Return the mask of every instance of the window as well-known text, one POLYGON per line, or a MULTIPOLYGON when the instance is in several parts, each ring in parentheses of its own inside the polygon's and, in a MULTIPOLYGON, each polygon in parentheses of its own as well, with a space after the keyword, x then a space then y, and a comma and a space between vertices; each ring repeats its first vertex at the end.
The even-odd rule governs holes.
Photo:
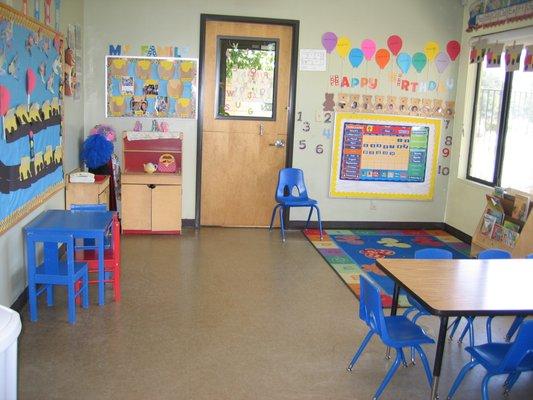
POLYGON ((218 51, 218 95, 217 118, 260 119, 275 119, 275 97, 276 69, 278 44, 276 40, 258 40, 246 38, 229 38, 219 38, 218 51))
POLYGON ((467 178, 490 186, 510 187, 528 192, 533 191, 533 72, 523 72, 523 65, 525 58, 525 48, 521 56, 520 67, 518 71, 506 72, 504 63, 498 68, 487 68, 486 59, 477 68, 476 91, 472 124, 467 178))

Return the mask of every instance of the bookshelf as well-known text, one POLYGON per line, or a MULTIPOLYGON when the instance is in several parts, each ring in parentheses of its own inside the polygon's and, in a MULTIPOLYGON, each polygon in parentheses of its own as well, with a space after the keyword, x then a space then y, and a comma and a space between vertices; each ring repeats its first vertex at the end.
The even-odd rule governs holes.
POLYGON ((499 197, 495 195, 486 195, 486 205, 477 227, 472 238, 471 252, 471 256, 474 257, 482 250, 490 248, 497 248, 509 251, 513 258, 523 258, 527 255, 533 253, 533 212, 531 212, 533 204, 533 200, 532 195, 528 195, 520 192, 510 190, 504 197, 499 197))

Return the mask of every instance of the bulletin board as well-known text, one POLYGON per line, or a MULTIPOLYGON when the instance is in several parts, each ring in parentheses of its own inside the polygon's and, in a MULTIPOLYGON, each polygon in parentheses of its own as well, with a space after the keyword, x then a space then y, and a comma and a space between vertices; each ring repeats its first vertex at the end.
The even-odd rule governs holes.
POLYGON ((63 40, 59 33, 5 5, 0 5, 0 100, 1 122, 0 145, 0 224, 0 234, 6 230, 64 186, 62 159, 62 123, 61 108, 62 48, 63 40))
POLYGON ((151 118, 158 117, 197 119, 197 97, 198 59, 188 58, 150 57, 106 56, 106 117, 147 117, 151 118))
POLYGON ((433 198, 441 123, 439 119, 385 115, 339 113, 336 117, 331 170, 330 197, 355 198, 429 200, 433 198))

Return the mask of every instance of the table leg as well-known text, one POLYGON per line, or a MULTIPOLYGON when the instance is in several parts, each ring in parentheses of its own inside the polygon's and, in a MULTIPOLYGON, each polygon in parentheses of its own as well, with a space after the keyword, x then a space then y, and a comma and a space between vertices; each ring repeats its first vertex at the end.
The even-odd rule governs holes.
POLYGON ((448 321, 448 316, 440 316, 440 326, 435 358, 433 372, 432 384, 431 389, 431 395, 430 399, 433 400, 438 399, 438 387, 440 376, 444 349, 446 340, 446 336, 448 321))
MULTIPOLYGON (((57 265, 59 262, 59 251, 57 243, 53 242, 45 242, 43 245, 43 263, 46 265, 57 265)), ((46 284, 47 306, 54 306, 54 286, 50 284, 46 284)))
POLYGON ((105 287, 104 283, 105 277, 104 251, 104 235, 103 233, 96 238, 96 243, 98 251, 98 301, 100 306, 105 305, 105 287))
POLYGON ((394 317, 397 313, 398 303, 399 300, 400 286, 397 282, 394 282, 394 287, 392 301, 391 311, 390 315, 394 317))

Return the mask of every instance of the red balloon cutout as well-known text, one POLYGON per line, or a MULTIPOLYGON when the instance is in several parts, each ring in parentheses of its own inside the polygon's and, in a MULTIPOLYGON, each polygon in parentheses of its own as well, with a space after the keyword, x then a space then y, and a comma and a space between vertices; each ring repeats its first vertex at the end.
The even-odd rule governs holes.
POLYGON ((5 116, 9 108, 10 98, 10 93, 8 89, 4 86, 0 86, 0 114, 1 116, 5 116))
POLYGON ((35 87, 36 81, 36 76, 34 72, 31 68, 27 68, 26 79, 26 90, 28 95, 30 95, 33 91, 35 87))
POLYGON ((447 43, 447 52, 451 60, 454 61, 458 56, 460 52, 461 48, 460 44, 457 40, 452 40, 447 43))
POLYGON ((402 39, 397 35, 391 35, 387 40, 387 46, 394 56, 397 56, 401 49, 402 49, 403 43, 402 39))

